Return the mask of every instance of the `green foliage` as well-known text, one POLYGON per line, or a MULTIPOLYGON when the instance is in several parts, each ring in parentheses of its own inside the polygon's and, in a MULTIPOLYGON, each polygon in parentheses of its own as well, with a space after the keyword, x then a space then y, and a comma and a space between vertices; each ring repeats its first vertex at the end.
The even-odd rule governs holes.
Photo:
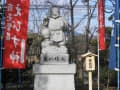
POLYGON ((97 46, 97 40, 93 39, 95 40, 91 40, 90 43, 92 46, 97 46))
POLYGON ((108 66, 106 65, 103 67, 101 67, 100 71, 101 83, 107 83, 108 75, 108 66))
POLYGON ((115 71, 110 71, 110 83, 109 81, 110 86, 117 86, 117 72, 115 71))
POLYGON ((108 64, 106 65, 105 66, 100 68, 100 79, 101 83, 105 86, 107 86, 107 84, 110 84, 108 85, 112 87, 113 85, 115 87, 117 84, 117 72, 115 71, 110 71, 108 67, 108 64), (109 81, 109 82, 108 83, 108 81, 109 81))

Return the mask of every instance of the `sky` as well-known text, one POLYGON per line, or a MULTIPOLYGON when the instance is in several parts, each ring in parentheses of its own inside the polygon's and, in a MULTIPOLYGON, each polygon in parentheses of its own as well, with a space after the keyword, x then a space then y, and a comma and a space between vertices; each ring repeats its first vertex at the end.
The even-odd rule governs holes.
MULTIPOLYGON (((76 25, 83 17, 83 16, 87 14, 87 8, 83 7, 86 5, 80 1, 82 0, 79 0, 77 4, 77 6, 74 10, 74 21, 76 25)), ((80 33, 84 33, 85 31, 85 27, 87 23, 87 19, 88 18, 84 19, 81 23, 78 28, 76 28, 75 32, 80 33)), ((90 28, 91 30, 95 28, 94 27, 98 26, 97 9, 96 8, 94 15, 94 17, 91 21, 91 27, 90 28)), ((57 1, 55 0, 50 0, 53 4, 61 5, 65 5, 63 6, 68 5, 69 5, 69 0, 57 0, 59 2, 55 2, 57 1)), ((110 21, 108 21, 108 17, 112 14, 108 13, 105 13, 105 26, 112 26, 112 22, 110 21)), ((36 0, 30 0, 30 4, 31 3, 30 5, 37 5, 36 4, 38 5, 42 3, 45 4, 46 1, 49 1, 47 0, 37 0, 39 1, 37 3, 34 1, 38 1, 36 0)), ((33 15, 35 12, 34 10, 34 13, 33 12, 33 8, 32 10, 30 10, 30 14, 29 21, 30 19, 29 26, 33 26, 31 25, 33 22, 33 18, 31 18, 31 13, 32 11, 33 15)), ((45 13, 41 13, 42 15, 42 20, 45 15, 46 15, 47 11, 45 10, 43 10, 41 11, 45 13)), ((95 5, 96 0, 90 0, 90 5, 95 5)), ((106 4, 104 5, 111 6, 112 6, 110 2, 107 0, 106 4)), ((70 23, 70 13, 69 15, 68 13, 69 17, 67 17, 67 19, 70 23)), ((106 10, 109 8, 105 8, 106 10)), ((29 29, 33 29, 31 28, 33 27, 29 28, 29 29)), ((40 24, 40 21, 36 21, 39 22, 40 24)))
MULTIPOLYGON (((79 22, 79 19, 83 17, 85 15, 87 15, 87 8, 85 7, 81 8, 78 10, 76 10, 74 11, 79 12, 75 17, 77 16, 77 18, 75 18, 75 22, 76 21, 78 20, 79 22)), ((75 31, 78 33, 85 33, 86 26, 87 24, 88 18, 87 18, 83 20, 80 25, 75 31)), ((97 8, 94 13, 94 17, 95 16, 91 21, 91 25, 90 27, 91 31, 96 25, 97 27, 98 22, 97 24, 97 8)), ((86 5, 86 3, 82 3, 81 0, 78 0, 80 1, 76 4, 78 5, 82 5, 82 6, 86 5)), ((90 1, 90 6, 94 6, 96 1, 95 0, 91 0, 93 1, 90 1)), ((75 12, 75 14, 76 14, 76 13, 75 12)))
POLYGON ((30 4, 33 5, 31 4, 35 4, 39 5, 40 3, 45 4, 48 2, 52 3, 54 5, 65 5, 63 6, 69 5, 69 1, 71 0, 30 0, 30 4))
MULTIPOLYGON (((105 9, 106 12, 111 12, 113 10, 113 6, 111 2, 108 0, 106 0, 105 5, 106 6, 105 9)), ((105 24, 106 26, 110 26, 111 28, 112 24, 112 21, 109 21, 108 19, 113 13, 114 12, 110 13, 105 13, 105 24)))
MULTIPOLYGON (((29 24, 28 28, 29 27, 28 31, 33 30, 35 28, 35 31, 38 31, 35 25, 35 27, 34 27, 33 23, 40 23, 38 24, 40 27, 40 24, 43 19, 43 18, 47 13, 48 12, 47 9, 38 10, 40 14, 41 15, 36 15, 37 11, 35 9, 31 9, 33 5, 40 5, 42 2, 43 6, 47 1, 49 1, 54 4, 60 5, 69 6, 69 0, 30 0, 30 4, 29 19, 29 24), (32 15, 35 15, 35 18, 32 18, 32 15), (42 17, 39 17, 40 16, 42 17), (36 20, 38 21, 35 21, 36 20)), ((84 7, 85 4, 80 1, 82 0, 79 0, 77 4, 77 6, 74 10, 74 21, 76 25, 83 17, 83 16, 87 14, 87 8, 84 7)), ((78 28, 76 28, 75 32, 80 33, 84 33, 85 31, 85 27, 87 23, 87 19, 88 18, 84 19, 81 23, 78 28)), ((91 21, 91 25, 90 29, 94 29, 95 26, 99 26, 98 25, 97 10, 96 8, 94 15, 95 16, 91 21)), ((108 17, 112 14, 110 13, 105 13, 105 26, 112 26, 112 21, 108 21, 108 17)), ((110 7, 112 7, 111 1, 110 3, 109 0, 106 0, 105 6, 110 7)), ((94 5, 96 1, 97 0, 90 0, 90 5, 94 5)), ((67 19, 70 23, 70 12, 67 17, 67 19)), ((105 10, 109 11, 107 10, 112 8, 110 8, 105 8, 105 10)))

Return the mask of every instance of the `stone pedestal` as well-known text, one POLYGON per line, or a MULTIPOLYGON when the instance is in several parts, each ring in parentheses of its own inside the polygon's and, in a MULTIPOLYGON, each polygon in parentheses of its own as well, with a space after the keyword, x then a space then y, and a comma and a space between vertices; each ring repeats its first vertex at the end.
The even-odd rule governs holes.
POLYGON ((33 71, 35 76, 34 85, 34 90, 75 90, 74 75, 76 71, 76 67, 75 64, 55 65, 45 65, 35 64, 33 67, 33 71))

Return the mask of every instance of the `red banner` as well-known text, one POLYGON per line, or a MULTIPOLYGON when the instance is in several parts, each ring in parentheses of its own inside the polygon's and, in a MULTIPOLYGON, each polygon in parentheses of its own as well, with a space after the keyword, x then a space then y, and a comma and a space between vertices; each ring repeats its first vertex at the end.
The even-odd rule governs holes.
POLYGON ((7 0, 6 5, 7 7, 5 13, 5 27, 4 40, 4 44, 3 61, 3 67, 9 69, 7 68, 12 69, 24 69, 26 64, 26 55, 27 39, 27 33, 28 23, 29 7, 29 0, 7 0))
POLYGON ((98 26, 99 30, 99 49, 101 50, 105 50, 106 49, 105 36, 105 31, 104 18, 104 0, 97 0, 99 1, 98 4, 98 20, 99 24, 98 22, 99 26, 98 24, 99 28, 98 26))

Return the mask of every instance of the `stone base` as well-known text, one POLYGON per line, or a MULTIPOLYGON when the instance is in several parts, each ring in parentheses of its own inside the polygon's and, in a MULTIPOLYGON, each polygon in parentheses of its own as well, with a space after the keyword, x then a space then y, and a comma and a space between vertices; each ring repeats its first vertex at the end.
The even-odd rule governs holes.
POLYGON ((75 64, 59 65, 43 65, 35 64, 33 67, 33 71, 35 76, 34 85, 34 90, 75 90, 74 81, 74 75, 76 71, 76 67, 75 64))

